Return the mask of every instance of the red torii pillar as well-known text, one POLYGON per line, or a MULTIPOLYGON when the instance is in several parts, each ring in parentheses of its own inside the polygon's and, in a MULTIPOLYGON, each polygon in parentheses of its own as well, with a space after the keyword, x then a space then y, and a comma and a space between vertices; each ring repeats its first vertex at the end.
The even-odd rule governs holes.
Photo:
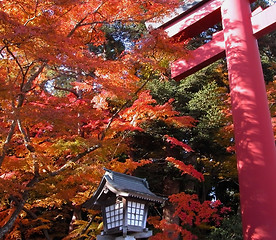
POLYGON ((217 33, 213 36, 213 40, 193 51, 190 59, 181 59, 172 64, 172 76, 176 79, 181 79, 189 75, 226 55, 227 60, 234 127, 240 190, 241 206, 244 240, 276 240, 276 158, 275 143, 266 93, 265 86, 256 38, 276 28, 276 4, 264 10, 260 10, 251 17, 250 0, 206 0, 182 16, 178 17, 163 25, 169 36, 179 36, 183 30, 187 37, 193 36, 193 30, 197 33, 211 26, 221 20, 223 24, 223 31, 217 33))
POLYGON ((234 124, 237 161, 239 175, 239 179, 244 239, 265 239, 276 240, 276 158, 275 143, 273 134, 264 81, 257 42, 253 34, 251 19, 251 13, 249 2, 245 0, 225 0, 221 5, 225 47, 229 77, 229 81, 231 92, 232 111, 234 124))

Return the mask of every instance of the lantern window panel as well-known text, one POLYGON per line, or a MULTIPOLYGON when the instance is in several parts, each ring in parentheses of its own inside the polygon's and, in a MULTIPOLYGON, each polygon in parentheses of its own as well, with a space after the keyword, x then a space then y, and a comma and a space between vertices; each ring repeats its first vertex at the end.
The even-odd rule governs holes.
POLYGON ((123 203, 121 202, 116 202, 118 203, 105 207, 106 215, 107 229, 111 229, 117 227, 123 226, 123 203))
POLYGON ((142 227, 143 226, 143 222, 145 211, 145 204, 132 201, 128 201, 127 206, 127 224, 129 225, 142 227))

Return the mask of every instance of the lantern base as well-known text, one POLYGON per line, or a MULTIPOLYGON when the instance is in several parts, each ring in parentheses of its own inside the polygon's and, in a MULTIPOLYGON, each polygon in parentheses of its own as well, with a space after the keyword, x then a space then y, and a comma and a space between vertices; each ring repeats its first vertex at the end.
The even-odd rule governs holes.
POLYGON ((97 240, 132 240, 148 238, 152 236, 152 231, 145 231, 147 232, 142 232, 132 233, 128 235, 124 236, 119 236, 107 234, 105 235, 99 235, 97 236, 97 240))

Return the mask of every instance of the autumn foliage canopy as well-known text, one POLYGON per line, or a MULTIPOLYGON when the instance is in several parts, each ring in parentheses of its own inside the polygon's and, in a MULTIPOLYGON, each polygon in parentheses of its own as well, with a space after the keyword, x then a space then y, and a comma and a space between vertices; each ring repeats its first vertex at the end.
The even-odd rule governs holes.
MULTIPOLYGON (((91 195, 97 187, 103 173, 103 167, 130 174, 139 166, 152 163, 150 159, 141 159, 135 162, 129 155, 122 164, 117 158, 120 154, 129 152, 129 134, 136 131, 143 132, 143 125, 153 121, 162 121, 168 125, 181 128, 191 128, 196 121, 190 116, 183 116, 172 108, 173 98, 164 104, 158 104, 144 87, 157 72, 162 79, 168 77, 160 61, 166 54, 167 59, 173 59, 178 54, 185 54, 183 49, 164 38, 162 34, 145 35, 135 42, 130 50, 126 49, 114 59, 108 59, 103 55, 89 50, 89 46, 99 47, 107 43, 105 26, 119 23, 127 25, 143 23, 148 19, 166 12, 178 6, 179 1, 151 0, 152 1, 130 0, 5 0, 0 2, 0 171, 0 238, 15 239, 23 234, 25 239, 31 239, 40 235, 42 239, 50 239, 59 233, 64 237, 70 234, 68 239, 80 236, 68 229, 62 233, 54 229, 55 222, 60 221, 58 213, 65 206, 72 211, 79 208, 91 195), (51 210, 55 210, 55 214, 51 215, 51 210)), ((187 224, 200 224, 210 217, 216 224, 219 219, 217 207, 210 204, 200 205, 195 196, 171 196, 171 201, 178 205, 176 214, 187 224), (181 206, 188 202, 195 204, 194 215, 185 212, 181 206), (210 214, 202 215, 202 209, 210 209, 210 214)), ((184 163, 168 156, 167 160, 185 174, 188 174, 203 182, 203 175, 184 163)), ((188 152, 193 151, 188 145, 173 137, 165 134, 159 138, 173 147, 179 147, 188 152)), ((162 222, 154 224, 162 230, 169 226, 162 222)), ((81 233, 85 234, 87 229, 83 227, 81 233)), ((97 225, 90 225, 97 230, 99 219, 97 225)), ((96 230, 90 236, 96 235, 96 230)), ((84 222, 78 221, 79 226, 84 222)))

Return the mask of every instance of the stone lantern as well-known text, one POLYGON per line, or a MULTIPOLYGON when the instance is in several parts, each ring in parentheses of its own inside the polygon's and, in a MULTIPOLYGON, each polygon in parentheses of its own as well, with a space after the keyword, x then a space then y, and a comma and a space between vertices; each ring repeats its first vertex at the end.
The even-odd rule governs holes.
POLYGON ((149 190, 148 182, 144 179, 120 173, 105 169, 105 173, 98 188, 90 199, 82 205, 86 208, 98 209, 102 210, 104 229, 101 234, 97 236, 97 240, 114 240, 125 239, 130 240, 152 237, 152 231, 149 231, 146 226, 148 207, 150 203, 162 203, 167 199, 157 196, 149 190))

